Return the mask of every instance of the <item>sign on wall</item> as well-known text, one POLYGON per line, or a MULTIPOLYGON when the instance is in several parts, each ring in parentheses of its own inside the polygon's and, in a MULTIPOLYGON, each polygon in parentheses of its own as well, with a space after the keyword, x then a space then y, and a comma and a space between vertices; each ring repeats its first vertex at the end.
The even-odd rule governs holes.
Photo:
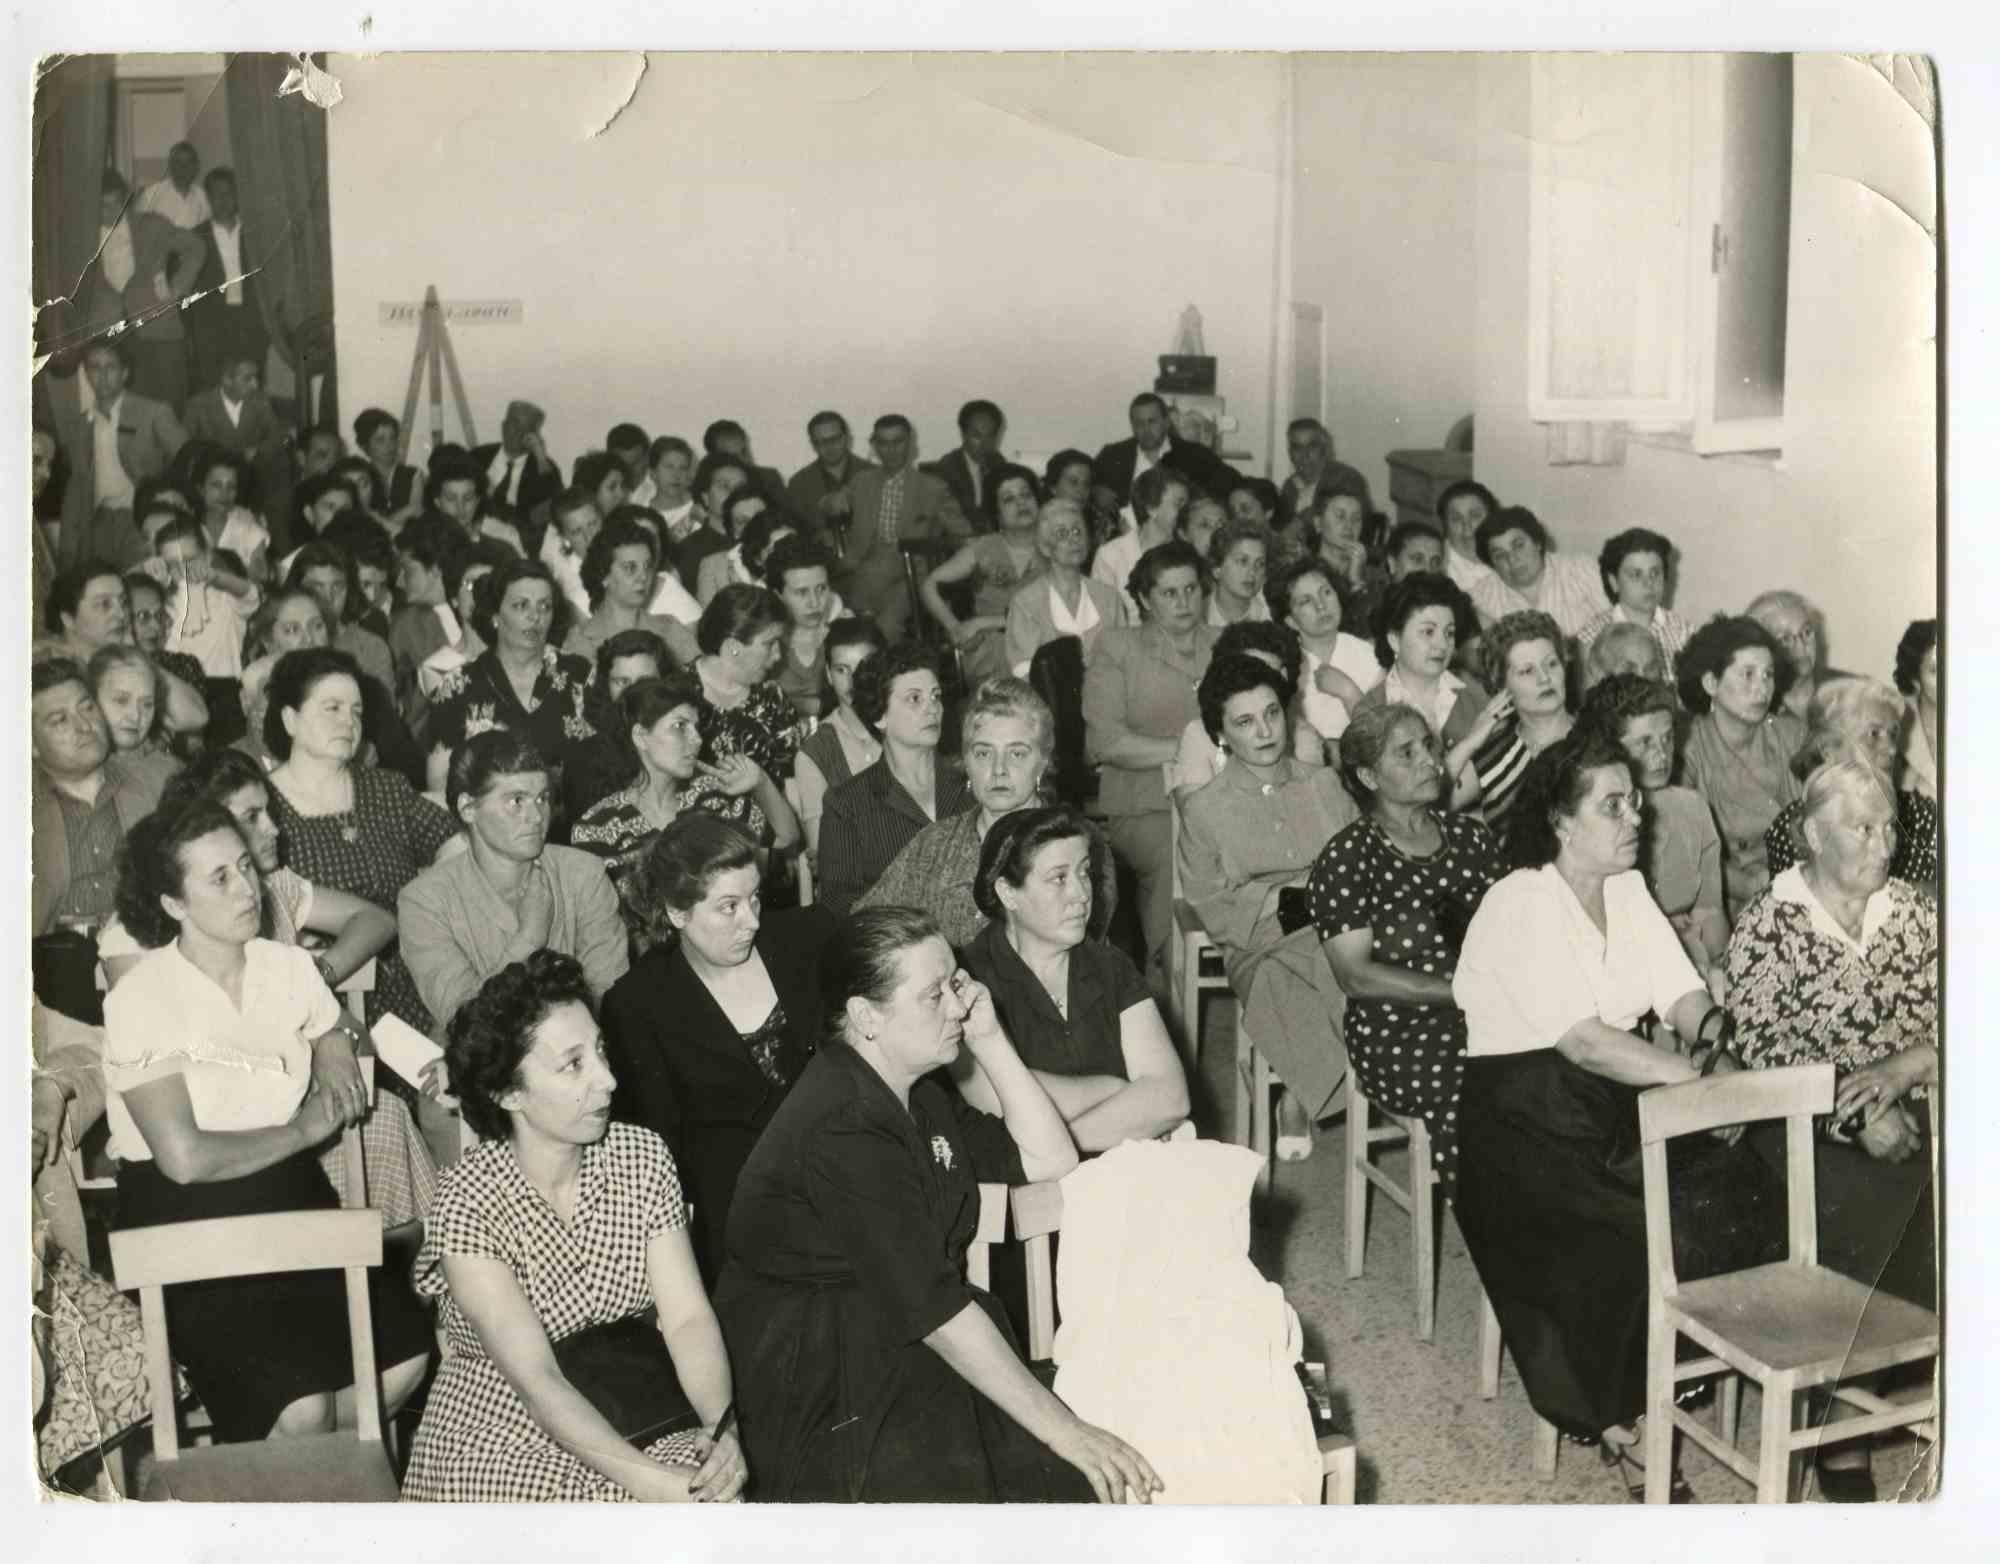
MULTIPOLYGON (((442 306, 446 324, 451 325, 521 324, 525 318, 522 300, 484 300, 446 301, 442 306)), ((381 302, 379 306, 379 324, 386 326, 416 326, 423 312, 423 301, 381 302)))

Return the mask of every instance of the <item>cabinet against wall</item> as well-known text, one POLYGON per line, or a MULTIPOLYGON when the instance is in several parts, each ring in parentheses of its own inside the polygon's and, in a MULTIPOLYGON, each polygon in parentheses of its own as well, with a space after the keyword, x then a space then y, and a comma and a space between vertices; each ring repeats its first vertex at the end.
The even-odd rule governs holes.
POLYGON ((1639 428, 1683 432, 1698 452, 1781 448, 1792 159, 1791 56, 1632 54, 1537 55, 1533 68, 1530 276, 1530 412, 1542 422, 1625 421, 1639 428))

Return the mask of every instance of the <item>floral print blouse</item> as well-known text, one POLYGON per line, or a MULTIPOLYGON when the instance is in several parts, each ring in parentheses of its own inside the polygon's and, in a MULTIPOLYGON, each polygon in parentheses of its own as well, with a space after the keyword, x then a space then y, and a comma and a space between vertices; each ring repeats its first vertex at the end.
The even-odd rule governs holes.
POLYGON ((592 670, 587 660, 544 646, 540 671, 528 702, 523 706, 494 649, 446 673, 435 696, 429 730, 429 743, 455 749, 465 739, 500 727, 528 736, 554 766, 567 742, 593 737, 595 730, 584 711, 592 670))

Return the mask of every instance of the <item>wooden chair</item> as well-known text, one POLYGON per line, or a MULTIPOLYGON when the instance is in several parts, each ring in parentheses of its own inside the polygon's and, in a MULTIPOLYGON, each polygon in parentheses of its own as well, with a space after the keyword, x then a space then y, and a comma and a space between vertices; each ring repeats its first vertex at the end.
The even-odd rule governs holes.
MULTIPOLYGON (((1060 1183, 1047 1182, 1014 1187, 982 1183, 980 1219, 968 1257, 968 1277, 982 1287, 990 1267, 989 1246, 1003 1239, 1010 1214, 1016 1237, 1024 1243, 1028 1284, 1028 1357, 1032 1363, 1052 1357, 1055 1326, 1051 1236, 1061 1229, 1062 1195, 1060 1183)), ((1354 1504, 1356 1496, 1357 1456, 1351 1436, 1327 1432, 1316 1437, 1323 1470, 1321 1497, 1322 1504, 1354 1504)), ((1193 1138, 1192 1126, 1185 1126, 1187 1138, 1193 1138)), ((1172 1138, 1184 1138, 1177 1128, 1172 1138)))
POLYGON ((367 1022, 365 1012, 366 996, 376 987, 376 961, 372 957, 339 985, 336 992, 346 1005, 355 1021, 366 1030, 367 1022))
MULTIPOLYGON (((1174 928, 1169 938, 1167 956, 1170 969, 1170 985, 1182 1032, 1186 1066, 1191 1074, 1198 1068, 1201 1026, 1201 1001, 1205 994, 1230 992, 1219 949, 1208 935, 1197 911, 1183 899, 1177 846, 1182 825, 1179 803, 1169 795, 1171 882, 1174 928)), ((1242 1022, 1239 1010, 1239 1036, 1242 1022)))
MULTIPOLYGON (((1482 1399, 1491 1400, 1498 1398, 1501 1350, 1503 1345, 1502 1331, 1489 1299, 1482 1285, 1480 1292, 1480 1315, 1479 1362, 1482 1399)), ((1559 1441, 1558 1429, 1538 1414, 1533 1414, 1531 1458, 1533 1468, 1538 1475, 1551 1480, 1556 1475, 1559 1441)))
POLYGON ((1929 1398, 1902 1406, 1841 1382, 1939 1354, 1939 1322, 1935 1313, 1818 1265, 1813 1117, 1833 1109, 1835 1067, 1821 1064, 1731 1074, 1648 1091, 1639 1098, 1650 1294, 1646 1445, 1647 1503, 1668 1503, 1676 1428, 1755 1488, 1758 1504, 1790 1502, 1793 1456, 1830 1444, 1905 1426, 1934 1441, 1937 1404, 1935 1372, 1929 1398), (1683 1283, 1675 1272, 1667 1178, 1667 1142, 1676 1137, 1780 1117, 1786 1120, 1789 1252, 1787 1260, 1683 1283), (1762 1387, 1760 1442, 1755 1462, 1674 1405, 1677 1383, 1719 1372, 1746 1375, 1762 1387), (1863 1415, 1800 1431, 1794 1428, 1798 1393, 1821 1386, 1863 1415), (1683 1362, 1675 1357, 1683 1333, 1711 1355, 1683 1362))
MULTIPOLYGON (((382 1261, 382 1227, 374 1211, 345 1209, 289 1212, 127 1229, 112 1234, 111 1245, 118 1287, 139 1290, 147 1369, 152 1392, 154 1467, 140 1498, 202 1502, 394 1502, 400 1497, 383 1439, 367 1272, 382 1261), (358 1428, 328 1434, 182 1449, 175 1412, 173 1375, 162 1288, 205 1279, 334 1268, 344 1270, 358 1428)), ((359 1138, 351 1129, 346 1135, 350 1168, 359 1173, 359 1138)))
POLYGON ((1237 1028, 1235 1071, 1235 1133, 1239 1143, 1258 1153, 1261 1163, 1254 1187, 1257 1196, 1267 1195, 1271 1186, 1275 1151, 1272 1122, 1272 1095, 1280 1083, 1264 1055, 1257 1050, 1239 1009, 1237 1028))
MULTIPOLYGON (((795 857, 800 908, 809 907, 814 904, 814 889, 813 874, 810 856, 805 849, 802 835, 795 857)), ((786 778, 783 784, 783 791, 786 801, 802 821, 802 807, 796 778, 786 778)))
POLYGON ((1363 1276, 1370 1184, 1412 1218, 1417 1337, 1426 1343, 1434 1340, 1435 1324, 1437 1187, 1427 1126, 1421 1117, 1404 1117, 1381 1110, 1385 1125, 1371 1125, 1371 1103, 1360 1090, 1351 1064, 1344 1084, 1347 1152, 1345 1200, 1346 1276, 1352 1281, 1363 1276), (1371 1157, 1371 1147, 1406 1142, 1410 1160, 1409 1186, 1398 1185, 1371 1157))

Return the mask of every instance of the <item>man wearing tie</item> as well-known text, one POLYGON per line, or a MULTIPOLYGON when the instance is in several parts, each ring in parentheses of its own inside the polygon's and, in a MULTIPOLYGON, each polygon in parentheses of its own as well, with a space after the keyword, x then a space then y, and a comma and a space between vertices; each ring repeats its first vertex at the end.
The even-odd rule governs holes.
POLYGON ((1092 464, 1092 504, 1101 525, 1109 526, 1122 510, 1130 505, 1133 487, 1140 475, 1158 465, 1168 465, 1188 480, 1197 494, 1223 499, 1238 475, 1211 450, 1175 434, 1166 402, 1156 393, 1144 392, 1133 399, 1127 412, 1133 437, 1105 445, 1092 464))
POLYGON ((93 344, 86 353, 83 372, 89 379, 95 403, 91 410, 72 415, 60 432, 72 471, 64 495, 58 562, 63 566, 98 557, 126 568, 139 564, 148 556, 147 544, 133 523, 132 510, 137 483, 165 472, 187 437, 170 407, 126 389, 129 371, 122 346, 106 339, 93 344))
POLYGON ((538 549, 542 533, 550 521, 550 507, 565 486, 560 470, 548 453, 541 432, 546 416, 540 407, 523 400, 509 401, 501 426, 501 441, 480 446, 471 454, 475 464, 486 475, 488 499, 504 508, 513 521, 531 558, 538 549))

